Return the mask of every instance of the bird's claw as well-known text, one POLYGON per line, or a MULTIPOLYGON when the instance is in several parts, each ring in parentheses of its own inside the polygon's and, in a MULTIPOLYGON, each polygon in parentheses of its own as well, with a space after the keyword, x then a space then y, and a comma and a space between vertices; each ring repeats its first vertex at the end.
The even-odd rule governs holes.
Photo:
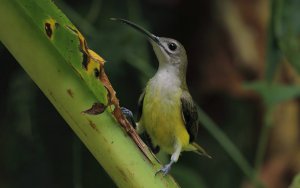
POLYGON ((120 108, 122 112, 126 118, 135 129, 136 127, 136 123, 135 123, 132 111, 131 111, 128 109, 124 107, 122 107, 120 108))
POLYGON ((162 173, 164 177, 165 176, 169 173, 169 172, 171 169, 171 164, 166 164, 168 165, 163 166, 160 170, 155 173, 155 176, 160 173, 162 173))
POLYGON ((133 113, 128 109, 124 107, 122 107, 120 108, 123 114, 127 117, 133 117, 133 113))

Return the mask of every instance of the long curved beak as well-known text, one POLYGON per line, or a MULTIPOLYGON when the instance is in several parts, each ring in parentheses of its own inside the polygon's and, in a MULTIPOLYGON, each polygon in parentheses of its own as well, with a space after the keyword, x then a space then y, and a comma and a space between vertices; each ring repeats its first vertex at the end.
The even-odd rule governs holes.
POLYGON ((161 46, 161 44, 159 39, 160 38, 156 36, 140 26, 130 21, 120 18, 109 18, 114 21, 119 21, 130 26, 136 30, 147 36, 147 37, 156 43, 161 46))

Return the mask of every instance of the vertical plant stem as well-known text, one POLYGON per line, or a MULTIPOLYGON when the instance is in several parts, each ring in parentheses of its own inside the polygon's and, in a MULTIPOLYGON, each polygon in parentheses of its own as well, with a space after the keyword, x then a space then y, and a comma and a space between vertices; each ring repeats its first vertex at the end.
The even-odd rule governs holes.
POLYGON ((272 127, 272 116, 273 108, 270 106, 268 106, 266 110, 260 135, 259 139, 258 146, 255 159, 255 176, 258 178, 260 170, 262 165, 266 150, 269 138, 270 131, 272 127))

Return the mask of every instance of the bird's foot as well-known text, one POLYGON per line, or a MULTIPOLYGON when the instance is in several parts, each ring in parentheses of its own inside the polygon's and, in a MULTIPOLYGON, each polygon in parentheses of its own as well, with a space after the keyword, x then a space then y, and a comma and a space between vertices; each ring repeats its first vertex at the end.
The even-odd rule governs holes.
POLYGON ((124 107, 122 107, 120 108, 123 114, 127 117, 133 117, 133 115, 132 111, 124 107))
POLYGON ((160 170, 155 173, 156 176, 158 173, 162 173, 164 177, 165 176, 169 173, 170 169, 171 171, 172 164, 175 162, 171 161, 170 163, 163 166, 160 170))
POLYGON ((124 115, 129 122, 130 122, 132 126, 136 129, 136 123, 135 123, 132 111, 124 107, 121 107, 121 110, 124 115))

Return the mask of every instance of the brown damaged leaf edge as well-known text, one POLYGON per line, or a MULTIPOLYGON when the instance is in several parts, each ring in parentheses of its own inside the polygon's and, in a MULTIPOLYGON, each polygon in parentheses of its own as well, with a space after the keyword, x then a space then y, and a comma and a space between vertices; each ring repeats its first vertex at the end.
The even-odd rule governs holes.
POLYGON ((91 108, 86 110, 81 113, 84 113, 93 115, 97 115, 103 113, 107 107, 107 105, 105 105, 102 103, 94 103, 91 108))
POLYGON ((85 69, 86 70, 88 70, 88 63, 90 62, 90 58, 88 50, 89 50, 87 45, 86 41, 83 36, 77 29, 72 27, 73 26, 65 26, 69 29, 75 34, 78 36, 80 44, 79 48, 82 53, 83 56, 82 65, 85 69))
POLYGON ((96 53, 88 48, 87 43, 85 39, 81 33, 75 28, 71 26, 65 26, 77 35, 80 43, 80 50, 83 55, 83 60, 82 65, 87 72, 93 71, 95 77, 97 77, 102 83, 108 92, 107 96, 108 100, 108 104, 106 105, 99 103, 94 103, 92 107, 84 112, 85 113, 93 115, 97 115, 103 113, 108 106, 114 107, 112 113, 115 118, 119 124, 123 127, 126 132, 133 140, 149 161, 153 163, 149 155, 152 155, 152 160, 157 158, 149 151, 147 147, 144 143, 126 118, 123 114, 121 110, 118 98, 116 97, 116 93, 111 84, 104 70, 104 65, 105 61, 96 53), (97 62, 97 66, 92 65, 92 61, 97 62))

